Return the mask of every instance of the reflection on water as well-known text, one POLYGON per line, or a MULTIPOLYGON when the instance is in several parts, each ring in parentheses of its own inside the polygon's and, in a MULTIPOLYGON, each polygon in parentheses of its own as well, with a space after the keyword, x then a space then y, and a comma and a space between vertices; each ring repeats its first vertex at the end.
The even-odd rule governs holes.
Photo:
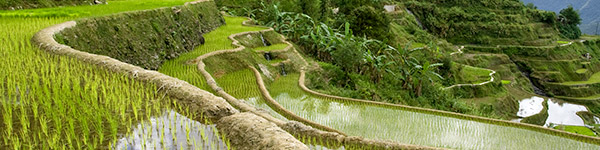
POLYGON ((253 106, 259 110, 262 111, 266 112, 270 115, 276 118, 284 121, 288 121, 288 119, 284 117, 269 107, 264 100, 264 99, 256 97, 251 97, 253 98, 240 99, 240 101, 242 101, 248 104, 253 106))
MULTIPOLYGON (((545 122, 545 126, 549 126, 550 124, 561 125, 566 125, 585 126, 584 121, 576 113, 580 111, 588 111, 586 107, 581 105, 573 104, 558 100, 548 99, 547 103, 548 105, 548 117, 545 122)), ((544 98, 534 96, 531 98, 522 100, 518 103, 520 107, 518 113, 517 111, 517 116, 525 118, 532 116, 541 112, 544 106, 541 104, 544 102, 544 98)), ((513 119, 512 121, 519 122, 523 119, 521 118, 517 119, 513 119)), ((600 121, 600 119, 597 120, 600 121)))
POLYGON ((280 78, 270 85, 269 89, 273 97, 283 106, 287 109, 302 117, 339 130, 353 136, 360 136, 371 139, 390 140, 402 143, 457 149, 600 149, 600 146, 585 143, 561 137, 519 128, 501 126, 478 122, 447 117, 414 112, 390 108, 335 101, 331 99, 325 99, 308 95, 297 87, 298 74, 288 74, 288 76, 280 78))
POLYGON ((532 116, 541 112, 544 106, 543 105, 544 99, 540 97, 535 96, 529 99, 525 99, 519 102, 519 110, 517 114, 517 116, 522 117, 527 117, 532 116))
POLYGON ((227 147, 217 134, 215 125, 206 125, 196 121, 189 119, 184 116, 173 111, 168 111, 162 116, 151 119, 135 126, 132 133, 121 139, 118 142, 115 149, 122 150, 134 150, 157 149, 171 149, 169 150, 178 149, 176 150, 185 149, 227 149, 227 147))
POLYGON ((548 103, 548 118, 546 121, 545 126, 548 126, 550 123, 564 125, 568 125, 583 126, 585 125, 583 119, 580 118, 576 113, 580 111, 588 111, 586 107, 581 105, 572 104, 556 100, 549 100, 548 103))

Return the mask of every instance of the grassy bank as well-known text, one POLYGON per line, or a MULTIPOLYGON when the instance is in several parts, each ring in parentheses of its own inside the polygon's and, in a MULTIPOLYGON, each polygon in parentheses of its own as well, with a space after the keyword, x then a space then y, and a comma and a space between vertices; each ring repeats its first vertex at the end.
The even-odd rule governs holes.
POLYGON ((196 64, 190 64, 186 62, 195 59, 199 56, 215 51, 220 50, 232 49, 234 48, 231 43, 232 41, 227 37, 233 34, 248 31, 258 31, 263 30, 266 28, 258 27, 253 27, 243 26, 242 22, 248 19, 240 17, 225 17, 226 25, 221 26, 213 31, 204 35, 206 43, 196 48, 192 51, 185 53, 174 59, 167 61, 163 64, 159 70, 159 72, 163 73, 170 76, 189 82, 191 84, 208 91, 212 91, 206 84, 203 76, 198 72, 196 64))

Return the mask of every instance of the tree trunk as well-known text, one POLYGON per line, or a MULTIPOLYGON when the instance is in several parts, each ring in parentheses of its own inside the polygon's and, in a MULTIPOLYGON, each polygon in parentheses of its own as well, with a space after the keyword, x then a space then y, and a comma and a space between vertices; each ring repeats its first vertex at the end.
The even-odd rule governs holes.
POLYGON ((422 80, 419 80, 419 82, 416 89, 417 97, 420 97, 422 93, 422 80))

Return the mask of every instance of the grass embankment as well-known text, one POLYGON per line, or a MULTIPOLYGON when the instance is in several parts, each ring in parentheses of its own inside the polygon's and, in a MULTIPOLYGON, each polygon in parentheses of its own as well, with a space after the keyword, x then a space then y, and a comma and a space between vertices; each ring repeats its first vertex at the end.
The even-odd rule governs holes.
POLYGON ((47 54, 43 52, 29 42, 34 33, 46 27, 81 17, 100 16, 119 12, 154 8, 167 6, 180 5, 189 0, 167 0, 158 2, 151 0, 140 0, 136 1, 115 1, 108 5, 51 8, 40 10, 1 11, 0 16, 6 16, 6 12, 13 13, 14 17, 0 17, 0 53, 3 57, 0 66, 0 99, 0 149, 107 149, 109 143, 113 143, 124 134, 129 132, 130 127, 142 120, 161 114, 171 106, 171 99, 161 94, 157 93, 158 87, 130 79, 124 75, 112 73, 106 69, 83 63, 81 61, 66 57, 47 54), (28 15, 15 15, 14 13, 45 12, 52 13, 51 10, 58 12, 73 10, 89 12, 76 15, 51 15, 29 14, 33 16, 41 16, 40 18, 28 17, 18 17, 28 15))
POLYGON ((467 65, 457 64, 453 64, 456 65, 460 65, 462 69, 460 71, 456 77, 457 79, 456 83, 459 84, 479 84, 485 82, 490 81, 491 78, 490 73, 492 73, 492 71, 485 69, 475 67, 467 65))
POLYGON ((215 30, 204 35, 206 42, 205 44, 198 47, 192 51, 183 54, 176 59, 170 60, 164 63, 158 71, 162 73, 188 82, 191 84, 208 91, 214 91, 206 85, 206 82, 203 76, 198 72, 197 65, 188 63, 188 61, 195 59, 200 56, 214 51, 221 50, 233 49, 232 41, 228 37, 233 34, 238 33, 249 31, 258 31, 263 30, 266 28, 259 27, 255 27, 243 26, 242 23, 244 21, 248 18, 238 17, 225 17, 226 23, 227 24, 220 27, 215 30))
POLYGON ((593 84, 600 83, 600 72, 596 72, 598 73, 594 73, 588 80, 584 81, 575 81, 559 83, 561 85, 578 85, 593 84))
POLYGON ((565 126, 562 125, 554 127, 556 129, 562 130, 574 133, 590 136, 596 136, 596 134, 590 129, 586 127, 582 126, 565 126))
POLYGON ((282 43, 280 44, 275 44, 268 46, 253 48, 255 51, 263 51, 267 52, 277 50, 282 50, 288 46, 287 44, 282 43))

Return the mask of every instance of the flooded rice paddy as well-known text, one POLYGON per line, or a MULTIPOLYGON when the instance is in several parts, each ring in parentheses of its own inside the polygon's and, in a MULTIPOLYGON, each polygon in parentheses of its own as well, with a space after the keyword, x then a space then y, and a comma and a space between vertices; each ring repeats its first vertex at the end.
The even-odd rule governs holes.
POLYGON ((121 150, 131 150, 154 149, 188 150, 201 149, 219 150, 228 149, 226 143, 224 142, 216 129, 215 125, 207 125, 190 119, 174 111, 170 111, 161 116, 152 118, 147 121, 141 123, 134 127, 131 133, 119 140, 114 149, 121 150))
MULTIPOLYGON (((541 97, 533 96, 533 97, 526 99, 520 101, 520 107, 517 116, 525 118, 542 112, 544 107, 543 103, 547 103, 548 109, 547 108, 548 117, 545 122, 544 126, 557 125, 585 126, 584 121, 575 113, 582 111, 589 111, 586 107, 582 105, 568 103, 560 100, 552 99, 545 99, 541 97)), ((517 119, 514 121, 519 121, 522 119, 517 119)), ((596 122, 600 121, 595 118, 596 122)))
POLYGON ((581 142, 565 138, 519 128, 500 126, 472 121, 395 109, 361 104, 343 102, 329 99, 314 97, 303 92, 298 86, 298 74, 289 74, 288 76, 279 78, 269 86, 270 93, 282 106, 302 117, 339 130, 353 136, 360 136, 371 139, 388 140, 396 141, 401 143, 458 149, 600 149, 600 146, 581 142))

